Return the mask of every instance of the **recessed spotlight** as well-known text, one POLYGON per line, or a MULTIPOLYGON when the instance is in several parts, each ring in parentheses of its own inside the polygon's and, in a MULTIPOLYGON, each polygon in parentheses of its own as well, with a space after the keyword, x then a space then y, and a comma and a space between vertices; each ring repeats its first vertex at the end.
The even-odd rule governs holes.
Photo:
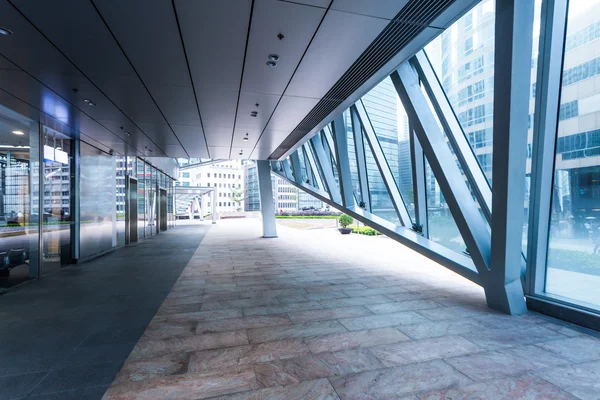
POLYGON ((14 130, 16 131, 12 131, 13 134, 21 136, 26 134, 24 132, 19 130, 14 130))
POLYGON ((84 99, 84 102, 90 106, 97 106, 97 104, 91 100, 89 99, 84 99))
POLYGON ((131 136, 131 133, 128 131, 124 131, 124 132, 127 136, 131 136))
POLYGON ((279 56, 275 54, 270 54, 268 57, 268 58, 270 61, 274 61, 275 62, 279 60, 279 56))
POLYGON ((272 68, 275 68, 277 65, 278 64, 274 61, 268 61, 267 60, 266 65, 272 68))
POLYGON ((248 137, 244 137, 243 140, 244 141, 248 141, 249 140, 248 137))
POLYGON ((0 27, 0 35, 3 35, 8 36, 13 35, 13 32, 10 30, 6 28, 2 27, 0 27))

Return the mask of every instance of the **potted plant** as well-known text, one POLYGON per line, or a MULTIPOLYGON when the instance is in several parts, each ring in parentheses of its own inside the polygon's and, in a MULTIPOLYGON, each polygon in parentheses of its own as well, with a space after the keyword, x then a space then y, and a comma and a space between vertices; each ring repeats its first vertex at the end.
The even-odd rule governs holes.
POLYGON ((351 233, 353 229, 352 228, 348 228, 349 225, 353 223, 354 219, 350 216, 346 214, 341 214, 338 219, 339 223, 342 227, 337 230, 339 230, 341 234, 349 234, 351 233))

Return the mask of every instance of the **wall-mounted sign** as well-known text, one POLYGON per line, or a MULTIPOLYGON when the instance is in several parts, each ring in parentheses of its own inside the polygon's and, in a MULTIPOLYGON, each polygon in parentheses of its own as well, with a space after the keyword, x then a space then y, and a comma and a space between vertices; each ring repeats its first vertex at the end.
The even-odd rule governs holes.
POLYGON ((54 162, 55 160, 55 150, 52 146, 44 145, 44 161, 50 163, 54 162))
POLYGON ((55 151, 55 161, 64 164, 68 164, 68 154, 64 151, 57 149, 55 151))

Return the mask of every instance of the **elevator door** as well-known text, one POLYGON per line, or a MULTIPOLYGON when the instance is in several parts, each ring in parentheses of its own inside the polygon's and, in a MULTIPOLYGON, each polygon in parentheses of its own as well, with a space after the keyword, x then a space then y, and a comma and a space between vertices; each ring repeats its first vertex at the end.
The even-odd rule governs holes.
POLYGON ((132 177, 127 177, 127 204, 126 217, 126 244, 138 242, 138 180, 132 177))
POLYGON ((160 217, 159 223, 160 231, 166 231, 167 229, 167 190, 165 189, 160 189, 159 192, 160 197, 159 202, 159 219, 160 217))

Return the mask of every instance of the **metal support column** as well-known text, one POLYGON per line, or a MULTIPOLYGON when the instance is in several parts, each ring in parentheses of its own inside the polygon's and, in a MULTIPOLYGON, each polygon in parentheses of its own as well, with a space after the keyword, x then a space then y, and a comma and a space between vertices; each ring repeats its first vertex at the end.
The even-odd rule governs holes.
POLYGON ((486 226, 486 222, 481 215, 462 174, 447 143, 443 132, 439 126, 425 96, 421 90, 418 75, 409 62, 404 62, 391 77, 399 96, 412 124, 416 135, 442 191, 453 217, 480 275, 483 280, 489 271, 490 259, 490 235, 486 226))
POLYGON ((415 224, 419 226, 424 237, 428 237, 427 199, 426 188, 426 170, 423 150, 412 128, 412 125, 409 120, 409 133, 410 137, 412 169, 413 189, 413 193, 415 209, 415 224))
POLYGON ((366 162, 366 158, 364 148, 364 141, 362 135, 362 128, 360 120, 354 108, 349 109, 351 113, 353 134, 356 153, 356 157, 360 190, 362 203, 364 201, 364 209, 369 212, 371 212, 370 196, 368 188, 368 180, 366 162))
POLYGON ((550 226, 551 202, 553 180, 556 138, 563 66, 563 54, 567 15, 568 0, 547 0, 542 3, 541 15, 538 64, 536 85, 535 112, 531 174, 531 191, 529 209, 529 232, 527 257, 529 266, 527 275, 525 288, 528 295, 543 293, 545 288, 545 272, 548 244, 548 234, 550 226))
POLYGON ((335 156, 338 172, 342 205, 345 207, 353 207, 355 203, 352 186, 352 181, 349 160, 347 137, 343 116, 343 113, 333 120, 333 128, 335 139, 333 142, 335 156))
POLYGON ((534 9, 534 0, 505 0, 496 2, 494 98, 493 143, 493 185, 492 200, 493 208, 491 228, 492 234, 490 281, 485 288, 488 307, 511 314, 518 314, 526 311, 522 282, 521 254, 524 214, 529 106, 532 44, 534 9))
POLYGON ((331 164, 331 160, 326 153, 323 147, 320 134, 318 134, 311 138, 310 140, 315 158, 316 163, 320 169, 324 180, 325 190, 328 191, 331 198, 334 202, 341 205, 342 203, 341 197, 333 172, 333 168, 331 164))
POLYGON ((263 160, 256 161, 258 175, 261 210, 263 225, 263 238, 272 238, 277 237, 275 214, 275 208, 273 200, 273 193, 271 177, 271 171, 269 161, 263 160))
POLYGON ((400 193, 382 148, 377 137, 367 113, 367 112, 361 99, 352 107, 355 109, 364 129, 365 135, 376 163, 390 198, 402 225, 411 228, 412 222, 407 210, 406 205, 400 193))

